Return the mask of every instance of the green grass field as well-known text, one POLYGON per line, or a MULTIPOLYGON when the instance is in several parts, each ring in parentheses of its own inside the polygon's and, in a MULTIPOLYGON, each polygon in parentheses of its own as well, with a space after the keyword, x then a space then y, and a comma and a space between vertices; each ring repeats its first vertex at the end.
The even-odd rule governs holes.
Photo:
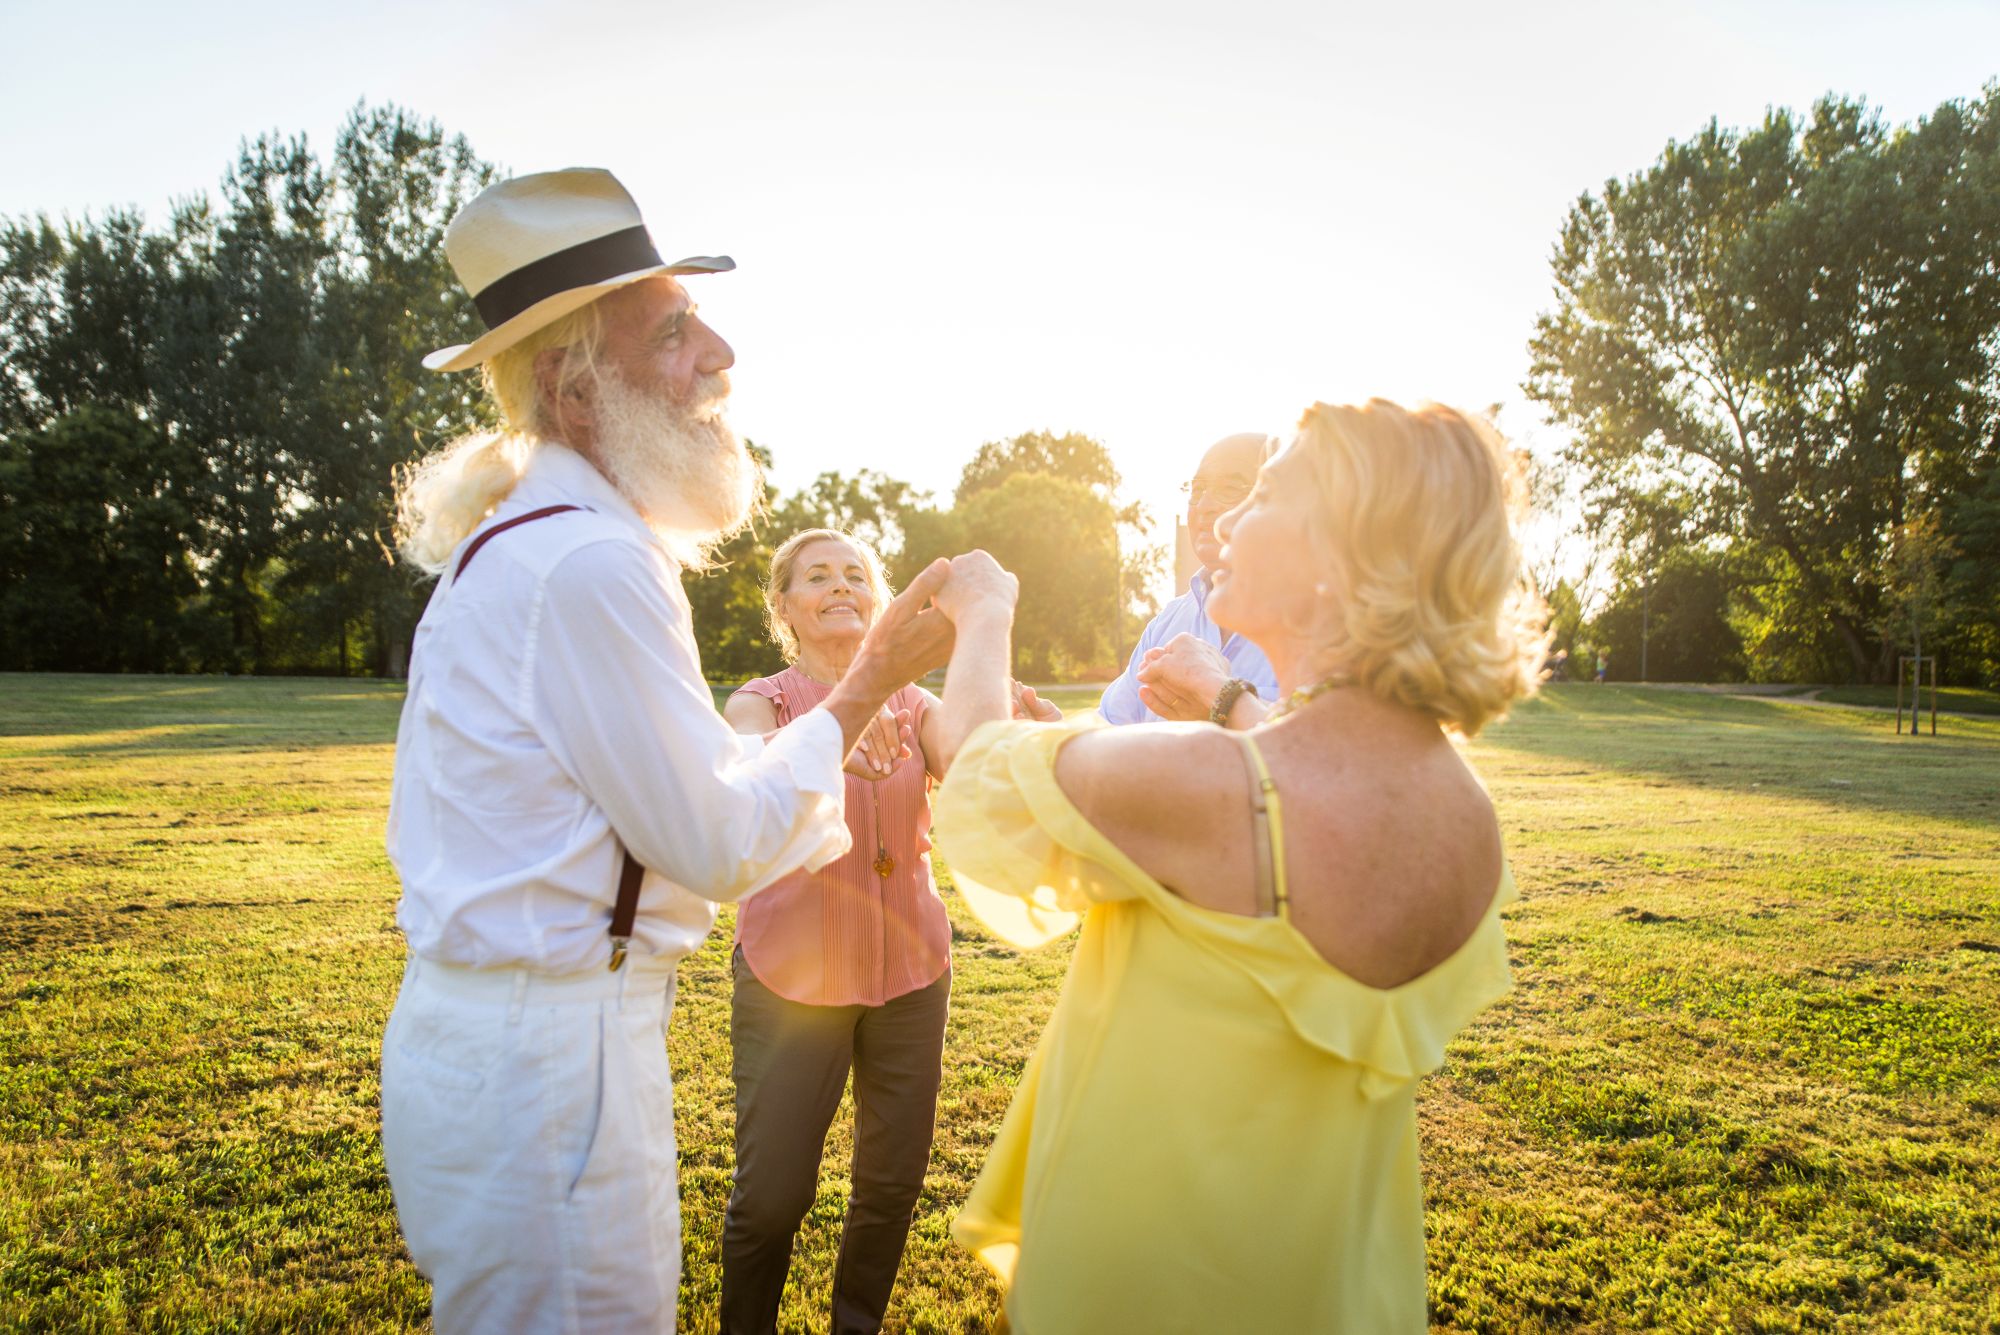
MULTIPOLYGON (((1936 693, 1938 710, 1985 715, 2000 715, 2000 691, 1960 687, 1940 687, 1936 693)), ((1894 709, 1897 693, 1893 686, 1865 685, 1839 685, 1824 688, 1818 692, 1818 699, 1831 703, 1862 705, 1894 709)), ((1927 730, 1931 696, 1930 688, 1924 687, 1920 696, 1927 730)), ((1909 707, 1910 691, 1906 686, 1903 697, 1905 710, 1909 707)))
MULTIPOLYGON (((1525 899, 1509 913, 1518 989, 1462 1036, 1420 1098, 1430 1205, 1430 1287, 1435 1327, 1445 1331, 1779 1331, 2000 1332, 2000 719, 1947 720, 1936 743, 1898 743, 1884 715, 1760 700, 1579 685, 1554 690, 1471 748, 1498 804, 1525 899)), ((424 1321, 428 1289, 403 1258, 376 1139, 377 1045, 403 959, 381 833, 399 691, 390 685, 323 681, 0 677, 0 1328, 225 1331, 397 1328, 424 1321)), ((997 1293, 946 1233, 1057 991, 1067 952, 1021 956, 981 938, 954 905, 956 985, 937 1148, 889 1321, 895 1331, 988 1330, 997 1293)), ((714 1330, 719 1226, 731 1168, 725 920, 707 948, 686 962, 673 1030, 686 1235, 683 1329, 714 1330)), ((797 1255, 785 1326, 821 1330, 845 1181, 846 1120, 841 1121, 797 1255)))

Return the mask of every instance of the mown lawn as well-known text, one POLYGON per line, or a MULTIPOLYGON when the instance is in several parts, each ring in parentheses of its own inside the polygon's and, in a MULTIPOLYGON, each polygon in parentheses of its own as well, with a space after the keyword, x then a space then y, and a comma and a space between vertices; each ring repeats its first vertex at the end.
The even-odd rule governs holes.
MULTIPOLYGON (((1937 710, 1985 715, 2000 715, 2000 691, 1961 687, 1940 687, 1936 692, 1937 710)), ((1824 688, 1818 694, 1819 699, 1833 703, 1870 706, 1893 709, 1896 703, 1896 688, 1892 686, 1870 685, 1838 685, 1824 688)), ((1932 693, 1927 684, 1919 694, 1927 730, 1932 693)), ((1912 689, 1906 684, 1903 694, 1904 709, 1908 709, 1912 689)))
MULTIPOLYGON (((1935 743, 1897 743, 1884 716, 1771 701, 1581 685, 1558 688, 1472 748, 1498 802, 1525 898, 1509 915, 1519 987, 1460 1040, 1421 1098, 1429 1190, 1433 1321, 1440 1331, 2000 1331, 2000 720, 1950 720, 1935 743)), ((428 1291, 402 1255, 375 1136, 378 1038, 401 968, 394 883, 379 843, 399 691, 388 685, 323 681, 0 677, 0 1328, 341 1331, 422 1323, 428 1291)), ((940 1134, 890 1325, 898 1331, 986 1331, 997 1294, 946 1233, 1057 991, 1066 951, 1016 956, 961 920, 940 1134)), ((687 1239, 683 1329, 714 1330, 718 1234, 730 1163, 725 924, 685 968, 673 1034, 687 1239)), ((821 1330, 845 1182, 845 1124, 839 1125, 795 1265, 787 1328, 821 1330)))

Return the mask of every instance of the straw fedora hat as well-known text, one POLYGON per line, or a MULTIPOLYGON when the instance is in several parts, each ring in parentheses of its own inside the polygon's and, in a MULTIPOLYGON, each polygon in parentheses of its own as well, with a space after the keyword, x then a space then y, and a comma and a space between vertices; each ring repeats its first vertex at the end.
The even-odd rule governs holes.
POLYGON ((625 285, 654 275, 727 272, 736 266, 728 256, 695 256, 667 264, 656 250, 633 199, 609 171, 580 168, 522 176, 493 185, 469 201, 450 222, 445 235, 445 252, 462 286, 470 294, 487 331, 472 342, 441 349, 423 358, 425 368, 446 373, 473 367, 547 325, 625 285))

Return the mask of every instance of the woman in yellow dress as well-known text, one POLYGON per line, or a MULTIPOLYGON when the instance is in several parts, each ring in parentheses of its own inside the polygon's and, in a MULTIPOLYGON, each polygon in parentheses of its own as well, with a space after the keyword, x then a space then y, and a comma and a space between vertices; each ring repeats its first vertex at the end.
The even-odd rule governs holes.
MULTIPOLYGON (((937 840, 967 904, 1003 939, 1033 947, 1084 924, 1063 993, 953 1233, 1007 1284, 1006 1317, 1024 1335, 1192 1332, 1422 1332, 1426 1327, 1424 1237, 1414 1092, 1454 1034, 1509 986, 1500 911, 1513 896, 1493 809, 1449 734, 1470 735, 1532 689, 1543 640, 1510 522, 1511 458, 1490 429, 1442 406, 1409 411, 1378 399, 1361 408, 1314 405, 1290 444, 1265 463, 1255 492, 1217 524, 1226 545, 1212 581, 1211 615, 1265 650, 1284 696, 1272 714, 1218 686, 1219 721, 1105 729, 1091 717, 1054 726, 1008 723, 1007 664, 1015 582, 982 552, 959 558, 938 602, 958 632, 939 724, 951 771, 935 803, 937 840)), ((1178 649, 1153 665, 1148 688, 1169 714, 1187 712, 1210 664, 1178 649)))

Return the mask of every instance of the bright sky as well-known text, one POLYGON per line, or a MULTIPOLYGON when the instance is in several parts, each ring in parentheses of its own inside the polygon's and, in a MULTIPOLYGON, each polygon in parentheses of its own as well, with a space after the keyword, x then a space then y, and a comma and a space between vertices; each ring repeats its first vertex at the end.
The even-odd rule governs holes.
POLYGON ((2000 76, 2000 3, 1940 2, 1680 3, 1416 4, 1041 0, 1012 3, 527 3, 157 4, 36 5, 0 0, 8 70, 1 84, 0 213, 72 212, 131 203, 162 219, 168 199, 212 187, 247 133, 304 130, 322 156, 355 101, 395 102, 437 119, 512 172, 602 164, 633 190, 664 253, 732 253, 740 271, 689 285, 737 353, 735 422, 775 452, 786 488, 823 469, 875 468, 945 493, 978 443, 1041 427, 1101 438, 1170 541, 1179 485, 1209 442, 1238 430, 1284 430, 1310 401, 1387 397, 1508 406, 1502 419, 1545 448, 1519 392, 1533 316, 1548 302, 1547 257, 1569 202, 1716 118, 1738 126, 1830 91, 1864 96, 1900 123, 2000 76))

